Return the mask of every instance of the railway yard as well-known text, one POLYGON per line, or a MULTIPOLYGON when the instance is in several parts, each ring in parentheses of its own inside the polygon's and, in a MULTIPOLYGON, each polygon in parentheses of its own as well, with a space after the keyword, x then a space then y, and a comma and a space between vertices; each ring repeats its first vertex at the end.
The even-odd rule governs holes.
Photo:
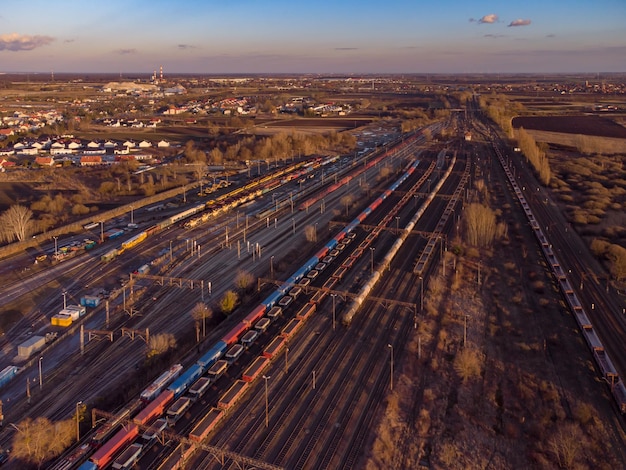
MULTIPOLYGON (((2 389, 5 423, 39 415, 55 420, 71 417, 80 402, 93 412, 76 428, 82 439, 48 466, 56 470, 111 468, 172 469, 181 468, 286 468, 290 469, 417 468, 519 468, 543 465, 551 450, 513 445, 519 436, 556 423, 558 412, 540 421, 530 400, 516 399, 516 385, 499 383, 497 393, 490 388, 510 365, 496 361, 498 353, 527 354, 546 364, 544 394, 557 389, 554 407, 576 416, 572 393, 583 388, 594 396, 592 422, 600 423, 607 450, 604 460, 589 446, 582 461, 609 469, 624 461, 622 412, 626 411, 626 391, 621 379, 626 370, 622 348, 626 325, 619 302, 597 279, 580 277, 594 263, 587 250, 521 160, 513 161, 504 142, 481 118, 470 113, 453 113, 450 120, 430 126, 432 136, 448 129, 450 140, 429 140, 419 131, 406 134, 363 154, 294 162, 221 189, 204 202, 157 212, 136 211, 137 230, 4 286, 5 303, 47 283, 59 290, 55 298, 42 295, 36 310, 0 339, 7 367, 17 346, 33 334, 50 331, 50 318, 67 295, 72 302, 96 289, 108 292, 106 299, 69 327, 53 329, 59 337, 25 363, 22 372, 2 389), (482 197, 486 185, 498 201, 513 244, 476 258, 458 256, 463 206, 482 197), (521 342, 521 318, 509 318, 501 306, 522 291, 528 300, 534 296, 523 275, 529 265, 545 282, 542 293, 547 305, 527 300, 547 318, 526 317, 534 332, 528 351, 506 350, 521 342), (256 281, 241 293, 241 304, 226 318, 199 327, 189 313, 199 301, 215 306, 227 290, 233 289, 241 272, 249 273, 256 281), (468 343, 484 349, 485 361, 476 386, 464 388, 466 380, 450 379, 453 362, 468 343), (452 435, 467 445, 467 428, 445 420, 473 421, 470 411, 486 414, 493 427, 475 432, 485 439, 461 459, 455 454, 452 435), (156 359, 146 360, 146 337, 162 333, 173 335, 179 346, 156 359), (508 261, 518 277, 510 293, 500 291, 496 272, 508 261), (444 308, 436 301, 447 290, 455 315, 444 320, 444 308), (480 138, 470 142, 461 138, 469 129, 480 138), (471 310, 483 301, 483 313, 471 310)), ((0 445, 6 449, 17 429, 13 424, 0 432, 0 445)))

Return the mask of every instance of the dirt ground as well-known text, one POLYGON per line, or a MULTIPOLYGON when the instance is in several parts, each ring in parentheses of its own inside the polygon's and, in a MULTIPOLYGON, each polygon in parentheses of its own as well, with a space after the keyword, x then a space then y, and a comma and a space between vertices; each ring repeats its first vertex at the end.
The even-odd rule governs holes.
MULTIPOLYGON (((592 357, 543 262, 541 254, 529 230, 499 195, 493 206, 504 208, 502 218, 507 223, 508 237, 497 242, 492 250, 466 250, 465 255, 457 257, 448 251, 446 277, 440 273, 430 280, 426 291, 424 316, 403 355, 397 377, 397 384, 389 395, 377 427, 372 430, 371 454, 364 468, 499 469, 607 469, 626 468, 626 441, 606 385, 595 370, 592 357)), ((457 239, 451 245, 463 243, 457 239)))
POLYGON ((584 116, 523 116, 514 118, 512 123, 514 128, 534 129, 544 131, 579 134, 615 138, 626 138, 626 128, 614 121, 614 116, 607 117, 595 115, 586 115, 584 116))

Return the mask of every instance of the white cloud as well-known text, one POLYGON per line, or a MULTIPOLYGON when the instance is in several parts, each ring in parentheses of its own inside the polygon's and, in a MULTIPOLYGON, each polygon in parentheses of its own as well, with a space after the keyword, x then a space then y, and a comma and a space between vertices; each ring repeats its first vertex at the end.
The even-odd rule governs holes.
POLYGON ((522 26, 526 26, 531 24, 531 20, 529 19, 517 19, 513 21, 507 26, 511 27, 522 26))
POLYGON ((481 23, 491 24, 497 22, 499 18, 498 15, 494 14, 488 14, 479 19, 478 22, 481 23))
POLYGON ((4 50, 15 51, 33 50, 33 49, 47 45, 53 42, 55 38, 37 35, 33 36, 26 35, 22 35, 15 33, 7 34, 0 35, 0 51, 4 50))

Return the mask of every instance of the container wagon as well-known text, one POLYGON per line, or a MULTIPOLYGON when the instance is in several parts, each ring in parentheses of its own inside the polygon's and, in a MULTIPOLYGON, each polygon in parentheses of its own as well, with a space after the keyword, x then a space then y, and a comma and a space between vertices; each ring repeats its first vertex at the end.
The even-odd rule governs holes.
POLYGON ((302 321, 296 318, 292 318, 289 322, 283 329, 281 333, 282 336, 287 339, 291 338, 295 333, 299 330, 303 323, 302 321))
POLYGON ((117 458, 113 464, 112 468, 118 470, 123 470, 132 468, 139 458, 143 449, 143 445, 135 443, 130 446, 117 458))
POLYGON ((233 363, 239 358, 244 351, 244 346, 240 344, 235 344, 226 352, 225 356, 224 356, 227 361, 232 364, 233 363))
POLYGON ((251 382, 255 380, 270 363, 270 359, 263 356, 258 356, 253 362, 243 373, 242 378, 245 382, 251 382))
POLYGON ((218 360, 207 372, 208 377, 210 378, 212 383, 215 383, 224 373, 227 369, 229 364, 226 360, 218 360))
POLYGON ((206 392, 210 385, 211 381, 208 377, 202 377, 196 381, 189 390, 190 396, 194 399, 198 399, 206 392))
POLYGON ((218 408, 223 410, 227 410, 231 408, 236 403, 246 390, 249 384, 241 380, 237 380, 220 398, 218 402, 218 408))
POLYGON ((191 403, 191 399, 187 397, 181 397, 168 409, 167 414, 167 421, 169 426, 173 426, 184 414, 186 410, 190 407, 191 403))
POLYGON ((255 329, 261 332, 265 331, 268 327, 270 323, 271 320, 268 318, 261 318, 255 325, 255 329))
POLYGON ((271 359, 277 355, 283 347, 286 340, 283 336, 278 336, 272 340, 270 344, 267 346, 263 352, 263 356, 267 358, 271 359))
POLYGON ((212 408, 207 414, 192 430, 189 435, 189 439, 196 442, 200 443, 206 438, 219 422, 224 415, 224 411, 217 408, 212 408))

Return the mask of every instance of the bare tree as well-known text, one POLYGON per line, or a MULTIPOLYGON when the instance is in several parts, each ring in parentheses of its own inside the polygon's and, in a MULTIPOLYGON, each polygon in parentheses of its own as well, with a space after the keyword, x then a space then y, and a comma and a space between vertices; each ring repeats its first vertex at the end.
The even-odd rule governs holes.
POLYGON ((349 207, 353 202, 353 196, 349 194, 344 196, 343 196, 340 201, 343 206, 345 207, 346 215, 347 217, 348 215, 349 207))
POLYGON ((0 238, 4 241, 11 242, 15 240, 22 241, 26 239, 34 230, 34 222, 32 218, 33 214, 31 210, 21 205, 13 205, 0 216, 0 238))
POLYGON ((307 225, 304 230, 305 237, 307 241, 311 242, 315 242, 317 241, 317 237, 316 228, 312 225, 307 225))
POLYGON ((584 435, 580 427, 577 423, 566 423, 560 425, 553 434, 548 443, 549 447, 556 459, 560 468, 576 468, 575 465, 584 449, 584 435))
POLYGON ((192 308, 191 314, 195 321, 198 326, 201 320, 202 324, 202 334, 204 338, 206 335, 206 319, 212 317, 213 313, 212 309, 203 302, 199 302, 192 308))
POLYGON ((245 292, 252 284, 254 280, 253 275, 248 272, 243 270, 239 270, 235 278, 235 283, 236 287, 245 292))
POLYGON ((28 418, 15 425, 16 433, 13 440, 12 457, 34 464, 41 468, 45 462, 61 454, 71 443, 74 439, 75 433, 75 427, 73 419, 53 423, 44 417, 39 417, 35 419, 28 418))
POLYGON ((162 333, 151 336, 147 344, 148 348, 147 357, 150 358, 160 355, 172 349, 176 348, 176 341, 174 335, 167 333, 162 333))

